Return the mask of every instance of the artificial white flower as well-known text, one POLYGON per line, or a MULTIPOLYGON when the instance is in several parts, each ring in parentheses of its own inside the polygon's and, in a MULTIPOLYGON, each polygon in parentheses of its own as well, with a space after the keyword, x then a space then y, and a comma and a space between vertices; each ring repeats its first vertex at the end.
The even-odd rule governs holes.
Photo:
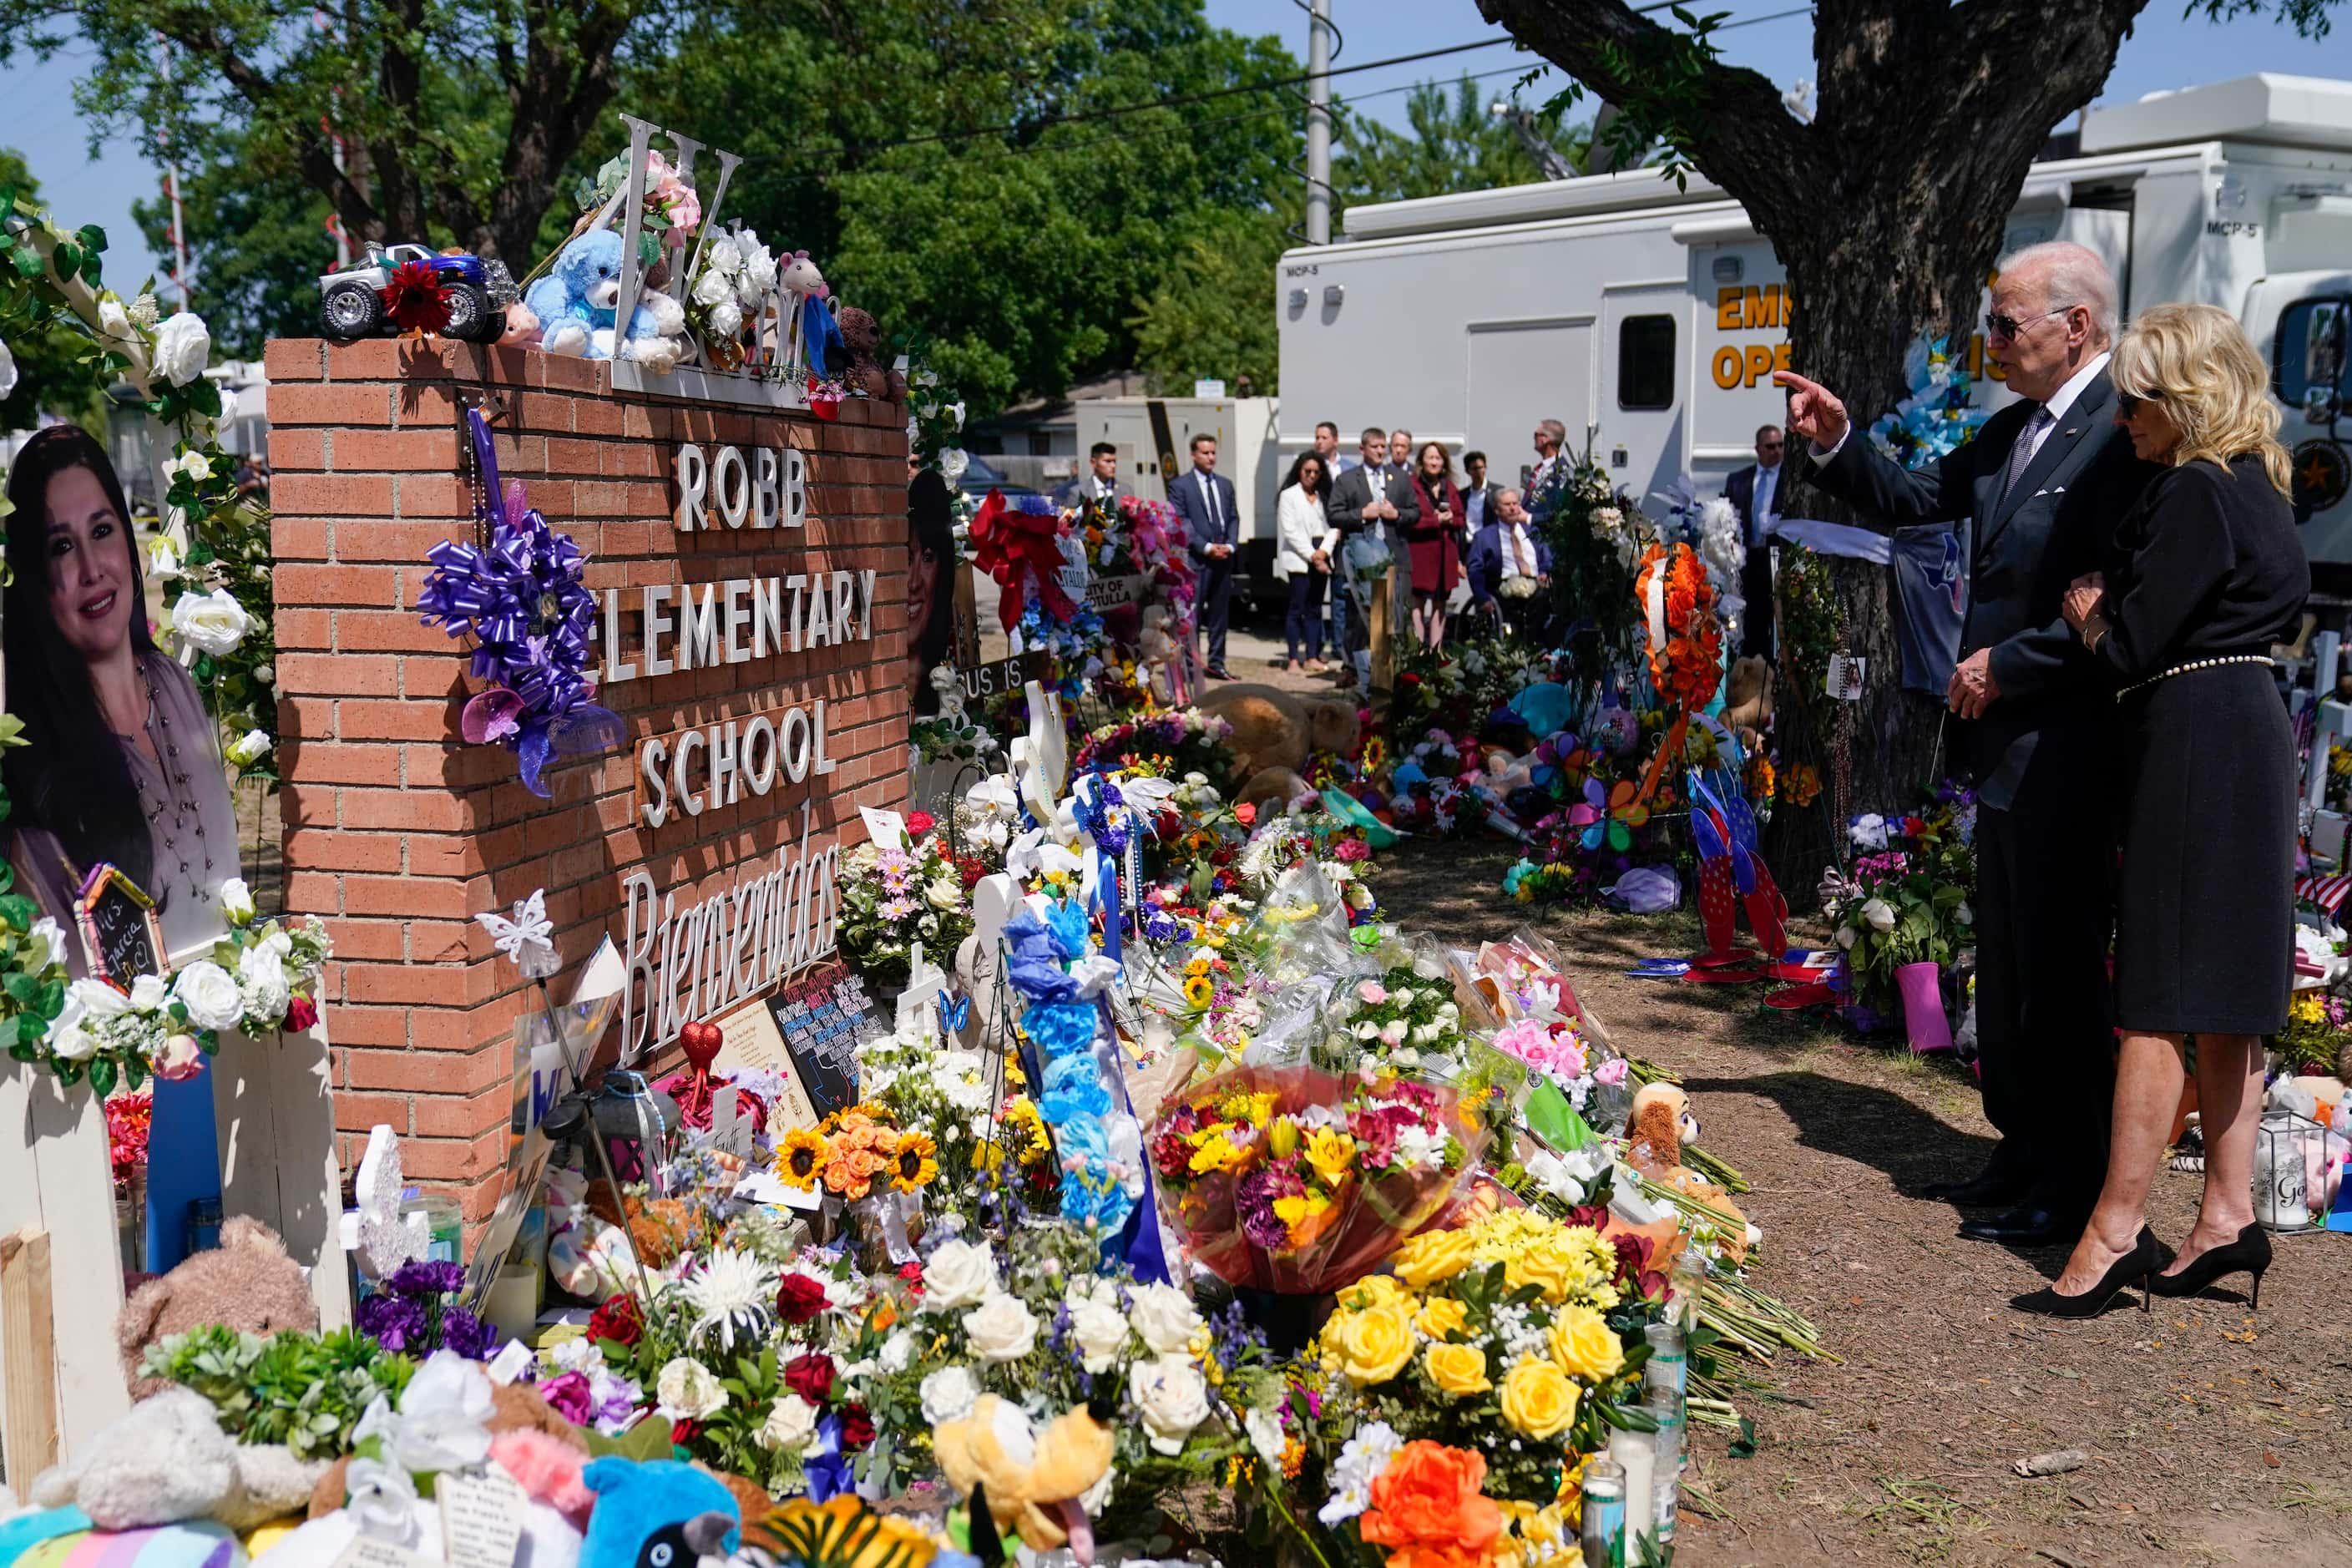
POLYGON ((746 250, 741 276, 742 286, 756 296, 765 294, 774 288, 777 277, 776 260, 759 242, 756 235, 746 229, 742 237, 746 250))
POLYGON ((481 1365, 445 1349, 433 1352, 412 1377, 400 1400, 396 1415, 381 1397, 372 1405, 353 1434, 354 1446, 368 1436, 382 1436, 384 1461, 410 1473, 454 1470, 481 1464, 488 1456, 489 1436, 487 1424, 495 1412, 494 1389, 481 1365))
POLYGON ((757 1339, 766 1325, 777 1282, 773 1272, 752 1253, 721 1247, 711 1253, 701 1268, 683 1284, 683 1295, 698 1314, 689 1332, 698 1340, 715 1333, 725 1351, 734 1351, 739 1326, 748 1339, 757 1339))
POLYGON ((919 1397, 923 1416, 934 1426, 963 1419, 971 1414, 980 1391, 969 1369, 960 1365, 948 1365, 927 1374, 919 1384, 919 1397))
POLYGON ((241 1022, 245 1008, 236 980, 217 963, 202 958, 178 972, 173 984, 173 995, 185 1006, 190 1022, 200 1027, 215 1030, 232 1027, 241 1022))
POLYGON ((1841 949, 1851 950, 1858 939, 1859 933, 1855 928, 1850 924, 1840 925, 1833 937, 1841 949))
POLYGON ((231 878, 222 883, 218 891, 218 902, 224 913, 232 923, 242 926, 251 921, 256 914, 255 900, 246 881, 240 878, 231 878))
POLYGON ((131 1006, 141 1013, 155 1013, 163 1006, 167 994, 165 983, 161 977, 153 974, 140 974, 134 981, 131 989, 131 1006))
POLYGON ((1017 1296, 998 1292, 964 1315, 961 1321, 971 1348, 986 1361, 1003 1363, 1023 1359, 1034 1350, 1040 1322, 1017 1296))
POLYGON ((721 340, 735 338, 742 328, 742 313, 740 306, 730 299, 709 306, 708 320, 710 332, 721 340))
POLYGON ((157 324, 160 318, 158 301, 153 293, 142 293, 133 300, 128 309, 129 320, 142 328, 152 330, 157 324))
POLYGON ((1211 1416, 1206 1380, 1199 1365, 1185 1356, 1164 1356, 1137 1367, 1131 1378, 1130 1393, 1153 1450, 1170 1457, 1181 1452, 1192 1432, 1211 1416))
POLYGON ((722 300, 731 300, 734 287, 725 275, 715 269, 706 269, 698 279, 694 290, 694 299, 706 307, 715 306, 722 300))
POLYGON ((26 972, 37 976, 48 966, 66 962, 68 955, 65 933, 54 919, 44 915, 33 923, 19 954, 19 962, 26 972))
POLYGON ((911 1363, 915 1341, 910 1331, 901 1328, 887 1337, 882 1346, 877 1359, 883 1373, 893 1374, 905 1371, 911 1363))
POLYGON ((1896 922, 1896 915, 1892 906, 1881 899, 1872 898, 1864 902, 1859 911, 1862 919, 1879 932, 1890 931, 1896 922))
POLYGON ((1874 813, 1858 816, 1849 826, 1849 838, 1855 847, 1873 851, 1885 850, 1888 841, 1888 826, 1884 816, 1874 813))
POLYGON ((1202 1322, 1190 1297, 1182 1289, 1169 1284, 1137 1285, 1131 1295, 1130 1320, 1141 1341, 1156 1354, 1166 1355, 1185 1352, 1202 1322))
POLYGON ((1392 1458, 1403 1447, 1403 1438, 1385 1422, 1375 1421, 1360 1428, 1344 1443, 1340 1457, 1328 1472, 1333 1493, 1317 1515, 1327 1527, 1334 1527, 1364 1512, 1370 1507, 1371 1483, 1386 1470, 1392 1458))
POLYGON ((209 363, 211 339, 207 326, 200 316, 184 310, 158 323, 151 363, 173 386, 186 386, 204 374, 209 363))
POLYGON ((239 768, 255 766, 273 751, 273 742, 265 731, 255 728, 225 748, 226 759, 239 768))
POLYGON ((1118 1307, 1115 1291, 1098 1291, 1082 1300, 1071 1301, 1070 1335, 1081 1352, 1083 1368, 1090 1374, 1100 1375, 1113 1369, 1128 1340, 1129 1323, 1118 1307))
POLYGON ((100 335, 108 339, 127 340, 132 337, 131 317, 120 301, 112 299, 100 300, 99 306, 100 335))
POLYGON ((1280 1474, 1285 1440, 1278 1408, 1265 1405, 1253 1405, 1244 1413, 1244 1428, 1254 1451, 1273 1474, 1280 1474))
POLYGON ((192 448, 177 458, 168 460, 162 465, 163 472, 168 476, 184 475, 193 482, 201 482, 211 477, 213 471, 208 458, 203 451, 192 448))
POLYGON ((150 565, 149 574, 159 581, 168 581, 178 577, 184 574, 184 554, 178 542, 166 531, 156 535, 149 542, 150 565))
POLYGON ((375 1458, 362 1457, 353 1458, 346 1473, 347 1507, 361 1535, 403 1548, 413 1544, 422 1533, 415 1511, 419 1498, 414 1478, 404 1469, 375 1458))
POLYGON ((283 1016, 290 1005, 291 984, 284 965, 282 953, 273 943, 266 942, 245 948, 239 954, 237 978, 245 1016, 273 1020, 283 1016))
POLYGON ((787 1393, 776 1401, 758 1432, 758 1439, 764 1447, 782 1452, 796 1452, 806 1446, 816 1434, 817 1410, 796 1393, 787 1393))
POLYGON ((743 252, 734 237, 723 235, 712 241, 706 255, 707 278, 713 272, 732 276, 740 270, 744 261, 743 252))
POLYGON ((729 1394, 710 1370, 691 1357, 677 1357, 663 1365, 656 1378, 657 1415, 667 1421, 701 1420, 727 1405, 729 1394))
POLYGON ((228 589, 217 587, 205 595, 184 595, 171 606, 172 628, 179 640, 200 652, 220 658, 238 647, 251 628, 251 618, 228 589))
POLYGON ((951 1309, 977 1305, 990 1297, 998 1287, 994 1258, 986 1245, 950 1239, 937 1247, 924 1265, 925 1306, 932 1308, 951 1309))

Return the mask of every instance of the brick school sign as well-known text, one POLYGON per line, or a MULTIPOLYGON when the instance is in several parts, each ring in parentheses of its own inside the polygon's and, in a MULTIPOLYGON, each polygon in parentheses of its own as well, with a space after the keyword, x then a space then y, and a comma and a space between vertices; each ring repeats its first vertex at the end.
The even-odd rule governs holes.
POLYGON ((835 859, 863 834, 856 808, 904 804, 908 736, 904 414, 894 405, 845 401, 837 424, 783 409, 614 389, 611 364, 440 342, 296 340, 268 345, 282 796, 288 910, 325 918, 337 945, 328 981, 336 1113, 348 1170, 368 1127, 384 1121, 402 1135, 410 1176, 461 1190, 469 1221, 487 1215, 505 1155, 515 1019, 535 1000, 470 917, 544 889, 569 979, 608 934, 631 965, 625 1041, 651 1059, 691 1020, 712 1017, 782 985, 832 950, 835 859), (551 765, 551 800, 526 792, 509 752, 461 741, 457 716, 471 692, 464 646, 417 620, 429 549, 474 530, 463 418, 468 405, 489 419, 500 474, 586 553, 596 615, 598 700, 623 717, 628 739, 609 753, 551 765))

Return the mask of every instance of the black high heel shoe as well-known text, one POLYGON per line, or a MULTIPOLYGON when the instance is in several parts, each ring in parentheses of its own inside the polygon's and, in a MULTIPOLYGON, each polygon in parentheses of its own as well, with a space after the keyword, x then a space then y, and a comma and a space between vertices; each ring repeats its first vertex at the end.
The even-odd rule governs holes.
POLYGON ((2148 1227, 2143 1226, 2131 1250, 2123 1255, 2089 1290, 2079 1295, 2063 1295, 2051 1287, 2012 1298, 2010 1304, 2018 1310, 2061 1319, 2088 1319, 2100 1314, 2121 1290, 2136 1283, 2143 1285, 2143 1311, 2149 1310, 2147 1281, 2156 1278, 2171 1258, 2148 1227))
POLYGON ((2260 1280, 2273 1258, 2268 1237, 2258 1223, 2245 1226, 2231 1242, 2206 1250, 2176 1275, 2154 1274, 2147 1288, 2155 1294, 2173 1298, 2198 1295, 2223 1277, 2242 1270, 2251 1273, 2250 1310, 2258 1310, 2260 1280))

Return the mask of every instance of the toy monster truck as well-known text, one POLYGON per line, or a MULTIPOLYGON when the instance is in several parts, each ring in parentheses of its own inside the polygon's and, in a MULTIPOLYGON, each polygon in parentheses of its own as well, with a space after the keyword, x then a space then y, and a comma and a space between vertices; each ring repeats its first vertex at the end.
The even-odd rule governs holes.
POLYGON ((424 262, 439 273, 446 289, 449 315, 441 335, 478 342, 496 342, 505 328, 505 307, 519 296, 504 263, 467 254, 440 255, 415 243, 383 247, 371 243, 362 265, 320 278, 320 320, 325 336, 344 342, 380 334, 387 325, 385 293, 394 269, 408 262, 424 262))

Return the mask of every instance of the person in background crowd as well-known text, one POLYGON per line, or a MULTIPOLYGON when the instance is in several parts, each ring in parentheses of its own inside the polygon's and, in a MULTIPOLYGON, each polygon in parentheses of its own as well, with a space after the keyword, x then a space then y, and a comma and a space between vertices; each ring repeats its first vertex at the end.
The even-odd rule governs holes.
MULTIPOLYGON (((23 721, 22 740, 0 762, 16 832, 9 858, 45 913, 72 931, 81 880, 100 863, 115 865, 156 903, 166 950, 180 951, 227 931, 217 889, 240 872, 237 831, 216 729, 187 672, 157 647, 148 627, 141 562, 122 488, 103 447, 77 425, 41 428, 17 454, 7 477, 6 561, 13 575, 0 594, 0 663, 5 663, 5 709, 23 721)), ((80 942, 69 942, 66 960, 77 976, 85 973, 80 942)))
POLYGON ((1073 479, 1054 494, 1055 506, 1070 510, 1089 501, 1100 501, 1115 510, 1118 501, 1133 493, 1118 478, 1118 448, 1110 442, 1097 442, 1089 448, 1089 471, 1073 479))
POLYGON ((1769 534, 1778 516, 1785 436, 1778 425, 1765 425, 1755 435, 1756 463, 1730 473, 1722 494, 1731 501, 1740 519, 1747 554, 1741 580, 1741 595, 1745 603, 1740 655, 1771 658, 1773 639, 1773 582, 1769 534))
POLYGON ((910 656, 904 677, 917 717, 937 713, 940 697, 928 679, 932 669, 950 658, 954 607, 953 571, 955 557, 951 493, 940 471, 926 468, 913 473, 908 488, 908 595, 910 656))
POLYGON ((1925 1191, 1960 1205, 2011 1205, 1997 1216, 1963 1222, 1961 1236, 2009 1245, 2074 1244, 2104 1181, 2115 1047, 2105 963, 2111 922, 2113 700, 2111 685, 2067 630, 2060 610, 2068 583, 2098 565, 2102 542, 2158 469, 2137 458, 2111 423, 2116 399, 2106 369, 2118 310, 2116 282, 2098 255, 2076 244, 2055 242, 2029 247, 2003 261, 1993 286, 1986 346, 2021 401, 1994 413, 1974 439, 1919 471, 1902 469, 1856 433, 1836 395, 1791 371, 1774 374, 1790 392, 1789 428, 1810 440, 1813 481, 1880 526, 1973 519, 1969 617, 1947 704, 1960 720, 1954 757, 1978 787, 1976 933, 1979 1066, 1986 1114, 2003 1137, 1980 1173, 1925 1191))
POLYGON ((263 454, 254 453, 242 458, 233 476, 233 482, 237 494, 242 498, 267 507, 272 473, 268 458, 263 454))
POLYGON ((1387 433, 1379 427, 1367 427, 1360 437, 1360 462, 1340 473, 1329 494, 1326 516, 1336 534, 1333 589, 1331 595, 1331 648, 1342 662, 1343 684, 1353 684, 1360 678, 1353 658, 1360 640, 1349 621, 1350 595, 1356 592, 1346 563, 1347 542, 1368 531, 1377 533, 1383 524, 1396 525, 1410 501, 1408 479, 1391 476, 1387 466, 1391 446, 1387 433))
POLYGON ((1521 491, 1528 503, 1531 513, 1539 523, 1552 509, 1552 503, 1546 491, 1554 471, 1560 462, 1566 434, 1565 425, 1556 419, 1548 418, 1538 422, 1533 432, 1532 440, 1538 461, 1527 470, 1521 491))
POLYGON ((1497 490, 1494 518, 1473 535, 1466 568, 1475 605, 1496 616, 1512 633, 1540 646, 1546 642, 1549 617, 1550 548, 1541 541, 1517 489, 1505 488, 1497 490))
POLYGON ((1297 458, 1278 497, 1278 566, 1286 576, 1288 595, 1286 625, 1289 673, 1323 673, 1328 668, 1320 658, 1323 645, 1323 597, 1330 570, 1334 533, 1326 518, 1326 500, 1332 484, 1322 456, 1310 450, 1297 458), (1302 645, 1307 652, 1302 665, 1302 645))
POLYGON ((1401 427, 1391 431, 1390 438, 1387 467, 1391 483, 1412 472, 1413 440, 1410 432, 1401 427))
POLYGON ((2276 438, 2282 419, 2263 360, 2231 315, 2210 305, 2159 305, 2143 312, 2117 343, 2112 364, 2116 417, 2137 455, 2161 468, 2109 537, 2107 568, 2071 584, 2063 611, 2084 647, 2115 683, 2125 782, 2114 981, 2119 1044, 2110 1159, 2099 1200, 2064 1268, 2050 1288, 2016 1300, 2020 1309, 2059 1317, 2090 1317, 2134 1281, 2156 1296, 2193 1296, 2227 1274, 2249 1272, 2253 1303, 2273 1252, 2252 1208, 2256 1134, 2263 1112, 2263 1037, 2284 1028, 2294 980, 2294 884, 2298 835, 2295 741, 2275 686, 2270 647, 2294 637, 2311 581, 2294 512, 2289 454, 2276 438), (2185 1039, 2192 1035, 2205 1151, 2203 1202, 2177 1263, 2145 1225, 2147 1200, 2183 1095, 2185 1039))
POLYGON ((1444 444, 1431 440, 1420 447, 1418 465, 1412 479, 1417 516, 1402 529, 1411 554, 1415 636, 1433 650, 1443 646, 1447 602, 1460 576, 1462 499, 1444 444))
POLYGON ((1192 438, 1192 470, 1179 478, 1171 489, 1170 503, 1187 523, 1190 551, 1199 573, 1196 602, 1199 628, 1206 646, 1205 673, 1213 679, 1235 679, 1225 668, 1231 589, 1238 526, 1234 489, 1230 480, 1215 473, 1218 443, 1213 436, 1200 433, 1192 438))
POLYGON ((1482 451, 1465 452, 1462 462, 1465 478, 1462 489, 1465 510, 1463 537, 1475 541, 1479 531, 1495 519, 1495 504, 1498 488, 1486 482, 1487 458, 1482 451))
POLYGON ((1353 466, 1354 460, 1340 455, 1339 433, 1336 424, 1328 420, 1318 422, 1315 427, 1312 450, 1322 460, 1328 480, 1332 479, 1348 468, 1353 466))

